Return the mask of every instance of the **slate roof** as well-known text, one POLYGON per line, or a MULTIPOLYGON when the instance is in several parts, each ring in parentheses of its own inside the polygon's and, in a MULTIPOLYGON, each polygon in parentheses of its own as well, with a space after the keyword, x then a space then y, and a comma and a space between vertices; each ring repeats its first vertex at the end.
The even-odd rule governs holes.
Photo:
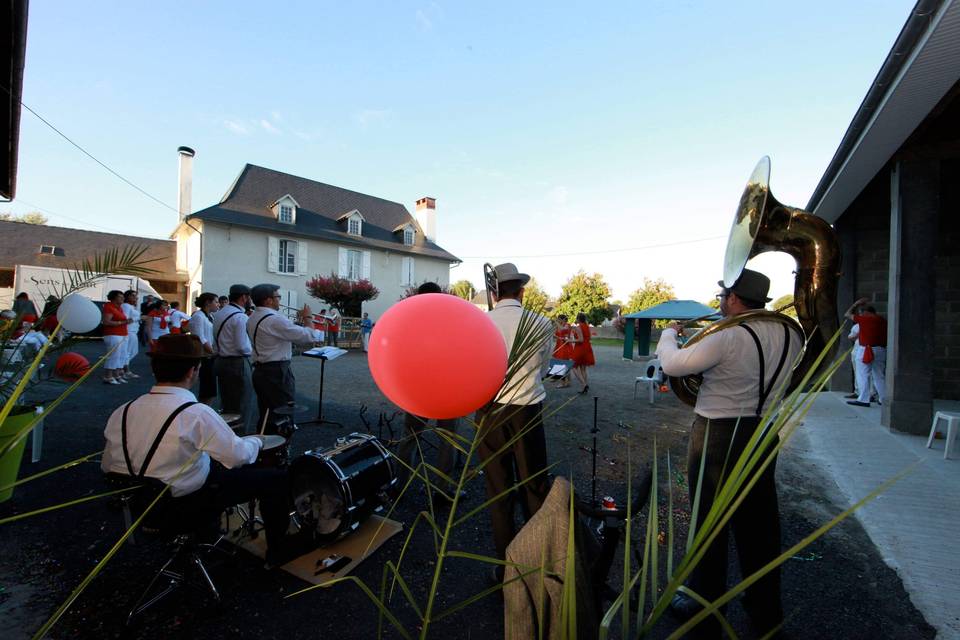
POLYGON ((358 245, 442 259, 452 262, 461 262, 458 258, 435 244, 427 241, 412 215, 402 204, 258 166, 247 164, 219 204, 194 213, 187 219, 198 219, 205 222, 229 224, 257 229, 281 235, 299 236, 348 245, 358 245), (297 208, 295 225, 279 223, 270 207, 284 194, 290 194, 301 205, 297 208), (362 237, 347 234, 346 224, 337 220, 355 209, 363 215, 362 237), (404 245, 402 233, 393 232, 396 227, 410 223, 418 230, 414 246, 404 245))
POLYGON ((10 221, 0 221, 0 268, 11 269, 18 264, 68 269, 72 269, 85 259, 92 258, 105 249, 138 245, 147 247, 144 259, 158 258, 146 266, 157 272, 146 277, 168 280, 184 280, 176 273, 176 241, 155 239, 44 225, 39 225, 10 221), (62 256, 39 253, 42 244, 64 249, 62 256))

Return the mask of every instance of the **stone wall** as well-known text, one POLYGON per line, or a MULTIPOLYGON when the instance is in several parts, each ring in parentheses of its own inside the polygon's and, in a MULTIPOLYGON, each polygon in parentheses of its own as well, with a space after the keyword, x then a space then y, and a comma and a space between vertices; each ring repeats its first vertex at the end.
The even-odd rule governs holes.
POLYGON ((935 261, 935 295, 933 383, 934 398, 960 400, 960 251, 957 246, 960 241, 960 219, 957 214, 960 207, 960 160, 944 161, 941 168, 941 203, 937 233, 937 249, 935 261))

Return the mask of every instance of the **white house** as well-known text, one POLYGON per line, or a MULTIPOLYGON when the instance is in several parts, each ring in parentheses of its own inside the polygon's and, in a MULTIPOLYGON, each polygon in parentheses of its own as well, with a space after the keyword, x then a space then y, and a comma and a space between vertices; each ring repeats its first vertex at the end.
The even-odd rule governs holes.
MULTIPOLYGON (((416 218, 402 204, 253 165, 247 164, 218 204, 191 214, 181 207, 181 222, 171 236, 178 244, 178 266, 189 274, 191 300, 203 290, 225 295, 231 284, 272 282, 282 287, 285 305, 296 309, 308 303, 316 312, 325 304, 308 295, 305 284, 312 276, 335 274, 354 280, 368 279, 381 291, 377 299, 364 304, 363 309, 375 319, 400 298, 408 287, 427 281, 448 285, 450 265, 460 260, 436 244, 436 199, 423 197, 416 202, 416 218)), ((191 151, 186 163, 181 162, 181 185, 189 181, 191 151)))

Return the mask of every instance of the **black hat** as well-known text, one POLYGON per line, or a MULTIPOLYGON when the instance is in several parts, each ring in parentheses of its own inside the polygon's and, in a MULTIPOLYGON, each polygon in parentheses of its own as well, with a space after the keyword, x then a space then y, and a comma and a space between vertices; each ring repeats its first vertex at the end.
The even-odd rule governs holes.
POLYGON ((517 267, 512 263, 504 263, 494 267, 498 282, 516 281, 520 281, 521 285, 525 285, 530 280, 530 276, 526 274, 518 272, 517 267))
POLYGON ((191 334, 167 334, 157 339, 153 350, 149 352, 148 356, 158 359, 202 359, 205 355, 202 343, 198 336, 191 334))
POLYGON ((244 295, 250 295, 250 289, 247 285, 239 284, 235 284, 230 286, 229 293, 229 297, 233 298, 244 295))
POLYGON ((772 299, 768 297, 770 285, 770 279, 762 273, 748 269, 744 269, 734 285, 732 287, 726 288, 723 281, 718 281, 718 285, 722 288, 734 293, 740 298, 756 302, 768 302, 772 299))

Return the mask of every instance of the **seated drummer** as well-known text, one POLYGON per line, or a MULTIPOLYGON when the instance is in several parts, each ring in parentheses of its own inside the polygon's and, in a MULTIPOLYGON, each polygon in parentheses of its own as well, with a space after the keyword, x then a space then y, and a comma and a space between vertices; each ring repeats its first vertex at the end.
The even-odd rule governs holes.
POLYGON ((213 523, 225 508, 258 498, 266 532, 268 565, 276 565, 291 557, 294 546, 285 536, 289 523, 289 491, 286 471, 250 466, 257 458, 263 442, 256 436, 238 437, 211 407, 198 403, 190 390, 196 381, 204 352, 200 339, 193 335, 162 335, 151 354, 151 366, 157 383, 149 392, 116 409, 110 417, 104 433, 107 441, 101 464, 103 471, 157 479, 168 485, 176 507, 170 511, 202 524, 204 519, 213 523))

